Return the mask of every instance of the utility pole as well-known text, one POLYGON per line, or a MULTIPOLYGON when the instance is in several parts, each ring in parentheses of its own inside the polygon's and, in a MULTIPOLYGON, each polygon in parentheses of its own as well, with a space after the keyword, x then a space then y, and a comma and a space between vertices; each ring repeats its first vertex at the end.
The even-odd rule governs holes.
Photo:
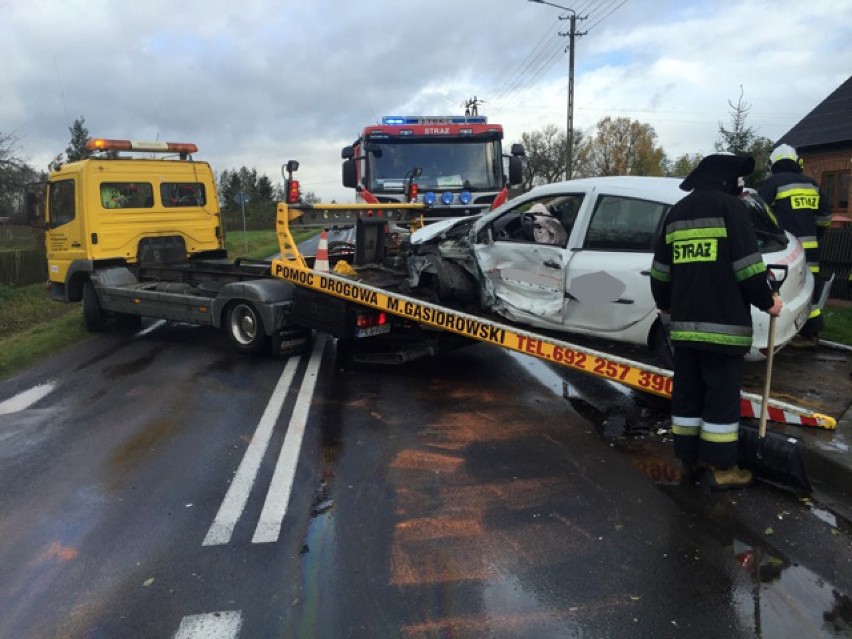
POLYGON ((570 180, 572 176, 573 148, 573 113, 574 101, 573 97, 574 91, 574 61, 575 39, 584 35, 588 32, 576 32, 576 21, 585 19, 589 16, 578 17, 573 9, 565 7, 542 0, 530 0, 528 1, 551 6, 570 12, 570 16, 559 16, 559 20, 570 20, 570 29, 568 33, 558 32, 561 37, 569 36, 569 65, 567 123, 566 165, 565 172, 566 180, 570 180))

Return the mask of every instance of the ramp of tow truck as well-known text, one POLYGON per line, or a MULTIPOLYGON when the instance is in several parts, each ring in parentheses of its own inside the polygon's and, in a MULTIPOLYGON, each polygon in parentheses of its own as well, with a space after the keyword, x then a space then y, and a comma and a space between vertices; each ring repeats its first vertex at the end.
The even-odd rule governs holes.
MULTIPOLYGON (((646 393, 670 399, 673 380, 672 371, 581 346, 546 335, 393 292, 364 283, 350 277, 310 269, 298 251, 289 229, 291 222, 304 226, 335 226, 355 223, 366 216, 401 224, 411 223, 423 205, 320 205, 308 207, 290 207, 279 202, 277 230, 281 245, 281 259, 272 260, 272 274, 300 286, 435 328, 532 356, 562 366, 616 382, 646 393)), ((817 428, 836 429, 836 420, 829 416, 795 405, 770 399, 768 403, 769 420, 817 428)), ((754 417, 760 415, 761 395, 741 392, 741 416, 754 417)))

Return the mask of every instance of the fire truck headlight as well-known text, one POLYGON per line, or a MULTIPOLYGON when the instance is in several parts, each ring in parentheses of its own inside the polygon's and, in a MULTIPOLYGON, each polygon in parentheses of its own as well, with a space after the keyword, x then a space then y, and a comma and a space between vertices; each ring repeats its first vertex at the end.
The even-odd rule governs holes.
POLYGON ((454 197, 452 192, 443 192, 441 195, 441 202, 445 205, 449 205, 453 203, 454 197))
POLYGON ((467 191, 462 191, 459 197, 459 200, 462 205, 466 205, 470 203, 472 199, 472 194, 467 191))
POLYGON ((431 206, 436 202, 437 198, 436 193, 429 191, 423 195, 423 201, 426 205, 431 206))

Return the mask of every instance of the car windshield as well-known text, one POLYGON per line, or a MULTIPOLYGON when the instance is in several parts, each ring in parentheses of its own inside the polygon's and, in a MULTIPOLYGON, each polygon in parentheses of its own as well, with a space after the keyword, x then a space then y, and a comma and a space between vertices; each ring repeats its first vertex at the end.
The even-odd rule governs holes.
POLYGON ((787 247, 789 240, 765 201, 755 193, 746 191, 741 198, 748 210, 761 253, 769 253, 781 251, 787 247))
POLYGON ((494 190, 502 187, 502 159, 499 153, 499 142, 493 142, 448 140, 440 142, 380 143, 381 156, 370 154, 370 173, 369 188, 373 193, 392 192, 403 192, 406 180, 415 168, 420 168, 421 174, 415 180, 420 190, 435 189, 469 189, 494 190))

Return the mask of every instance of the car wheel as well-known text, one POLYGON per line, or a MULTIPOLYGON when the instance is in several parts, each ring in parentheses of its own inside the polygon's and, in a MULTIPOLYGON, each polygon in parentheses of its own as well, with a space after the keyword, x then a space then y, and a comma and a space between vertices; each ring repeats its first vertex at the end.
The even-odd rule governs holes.
POLYGON ((84 284, 82 297, 84 321, 88 332, 104 332, 105 326, 106 316, 100 305, 94 285, 90 280, 84 284))
POLYGON ((248 302, 239 301, 231 304, 227 313, 226 328, 230 339, 237 349, 245 353, 258 354, 266 351, 269 341, 264 329, 263 322, 256 309, 248 302))

